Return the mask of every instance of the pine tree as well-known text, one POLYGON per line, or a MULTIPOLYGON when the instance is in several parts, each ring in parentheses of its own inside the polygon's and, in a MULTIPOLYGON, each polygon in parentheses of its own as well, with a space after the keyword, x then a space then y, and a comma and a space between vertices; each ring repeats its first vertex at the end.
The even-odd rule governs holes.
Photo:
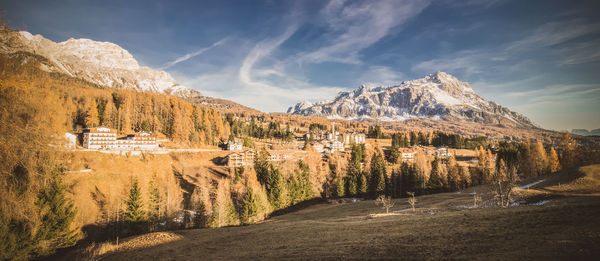
POLYGON ((401 154, 398 147, 394 146, 392 146, 392 148, 390 152, 390 154, 388 158, 388 162, 393 163, 391 164, 396 164, 398 161, 401 155, 401 154))
POLYGON ((427 187, 435 191, 441 191, 444 185, 443 180, 440 174, 440 162, 439 158, 436 157, 432 163, 432 167, 427 185, 427 187))
POLYGON ((371 176, 369 189, 369 193, 372 198, 376 198, 380 195, 384 194, 386 189, 386 174, 385 163, 382 155, 379 151, 373 155, 371 162, 371 176))
POLYGON ((149 218, 151 222, 156 222, 160 220, 162 216, 162 214, 161 207, 163 203, 163 198, 158 187, 156 183, 156 173, 154 173, 152 179, 149 184, 149 200, 150 200, 149 204, 150 209, 149 218))
POLYGON ((209 218, 206 213, 206 207, 203 201, 202 200, 198 200, 195 205, 195 213, 193 221, 194 225, 194 227, 199 228, 203 228, 208 226, 210 216, 209 218))
POLYGON ((336 184, 336 196, 339 198, 341 198, 345 196, 345 183, 343 178, 342 177, 338 177, 338 180, 336 184))
POLYGON ((349 175, 345 177, 345 184, 347 188, 346 190, 348 196, 352 196, 357 195, 358 189, 358 182, 357 178, 358 178, 356 174, 352 174, 354 175, 349 175))
POLYGON ((248 224, 252 223, 252 218, 254 218, 258 213, 259 209, 257 197, 255 196, 251 187, 249 187, 247 191, 242 200, 242 207, 241 220, 243 224, 248 224))
POLYGON ((398 170, 392 170, 390 181, 391 185, 391 197, 393 197, 395 198, 400 196, 401 180, 401 172, 398 170))
POLYGON ((280 171, 272 166, 270 166, 269 175, 266 186, 265 187, 267 191, 267 195, 270 203, 276 209, 280 209, 286 206, 287 202, 286 197, 283 176, 280 171))
POLYGON ((268 154, 267 149, 263 147, 257 154, 254 161, 254 169, 255 169, 258 182, 262 185, 266 185, 268 179, 269 173, 270 165, 268 161, 268 154))
POLYGON ((78 239, 78 232, 70 229, 71 224, 75 218, 76 212, 73 206, 66 198, 66 189, 60 180, 59 171, 55 170, 50 184, 40 192, 37 202, 38 207, 45 213, 42 217, 42 223, 35 236, 35 241, 39 243, 36 252, 40 255, 46 255, 54 253, 55 249, 67 247, 75 245, 78 239))
POLYGON ((290 181, 288 183, 288 192, 291 204, 296 204, 312 197, 312 186, 310 180, 310 171, 309 166, 301 160, 298 163, 298 167, 295 171, 293 176, 290 177, 290 181))
POLYGON ((237 212, 233 203, 229 200, 229 202, 227 202, 226 209, 226 219, 225 221, 227 225, 231 226, 235 225, 239 225, 239 217, 237 212))
POLYGON ((365 176, 364 172, 361 172, 359 176, 359 180, 358 185, 359 186, 358 190, 358 194, 361 196, 365 196, 367 192, 368 188, 368 183, 366 175, 365 176))
POLYGON ((125 220, 132 223, 136 223, 141 222, 145 220, 145 213, 143 209, 143 204, 141 196, 141 191, 138 185, 138 181, 135 179, 130 190, 129 197, 126 203, 125 220))
POLYGON ((220 214, 215 203, 212 206, 211 214, 209 218, 209 227, 213 228, 217 228, 220 227, 220 214))

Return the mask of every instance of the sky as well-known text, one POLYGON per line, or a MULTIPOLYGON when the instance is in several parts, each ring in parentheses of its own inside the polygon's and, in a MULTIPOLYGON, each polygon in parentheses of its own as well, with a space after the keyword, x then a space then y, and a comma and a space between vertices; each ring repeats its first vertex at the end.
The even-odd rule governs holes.
POLYGON ((267 0, 261 1, 240 0, 200 1, 112 1, 58 0, 54 1, 2 0, 3 19, 14 29, 25 30, 58 42, 73 38, 84 38, 115 43, 128 50, 141 65, 168 71, 181 85, 198 90, 204 95, 228 99, 267 112, 284 112, 289 107, 302 100, 316 101, 334 98, 338 92, 351 90, 363 84, 376 86, 397 84, 404 80, 418 79, 437 71, 447 72, 466 82, 481 96, 525 115, 542 127, 555 130, 592 129, 600 128, 600 11, 600 1, 508 0, 389 0, 355 1, 336 0, 288 1, 267 0))

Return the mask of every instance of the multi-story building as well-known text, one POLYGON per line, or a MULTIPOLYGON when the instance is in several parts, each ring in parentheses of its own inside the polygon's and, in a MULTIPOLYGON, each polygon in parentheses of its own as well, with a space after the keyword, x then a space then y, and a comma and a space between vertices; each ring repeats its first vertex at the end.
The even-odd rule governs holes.
POLYGON ((344 147, 345 147, 343 143, 339 141, 333 141, 330 146, 331 152, 332 153, 339 151, 344 151, 344 147))
POLYGON ((343 134, 343 138, 344 144, 348 145, 355 144, 364 144, 366 140, 366 136, 364 133, 360 133, 352 132, 351 133, 347 133, 343 134))
POLYGON ((154 149, 158 148, 158 144, 156 141, 156 136, 150 133, 142 132, 138 132, 140 133, 130 134, 125 137, 116 140, 115 148, 120 149, 154 149))
POLYGON ((83 130, 83 147, 90 149, 128 149, 126 150, 135 149, 154 149, 158 148, 158 144, 154 135, 150 133, 142 132, 127 135, 127 136, 117 139, 117 130, 105 127, 98 127, 96 128, 91 128, 83 130))
POLYGON ((227 164, 229 167, 233 167, 252 166, 254 163, 254 151, 252 150, 246 150, 246 151, 230 153, 227 157, 227 164))
POLYGON ((439 157, 447 157, 451 156, 451 154, 448 149, 447 147, 437 147, 435 150, 435 155, 439 157))
POLYGON ((229 141, 226 145, 226 150, 233 151, 242 151, 243 149, 243 144, 241 142, 235 141, 229 141))
POLYGON ((83 130, 83 144, 82 144, 84 148, 93 149, 103 149, 114 148, 116 144, 117 136, 117 131, 113 129, 104 127, 99 127, 95 128, 91 128, 83 130))
POLYGON ((415 150, 408 148, 400 148, 399 150, 401 154, 400 155, 402 162, 413 162, 416 152, 415 150))

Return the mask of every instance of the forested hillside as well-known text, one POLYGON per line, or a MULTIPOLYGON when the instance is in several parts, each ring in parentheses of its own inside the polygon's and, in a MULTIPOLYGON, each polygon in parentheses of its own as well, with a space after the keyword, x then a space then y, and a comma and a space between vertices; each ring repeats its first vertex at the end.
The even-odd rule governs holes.
MULTIPOLYGON (((223 123, 222 116, 214 110, 195 105, 173 96, 151 92, 138 92, 131 90, 115 90, 100 87, 81 80, 56 73, 50 73, 40 69, 44 67, 46 59, 40 56, 24 52, 0 55, 0 70, 1 84, 6 87, 19 88, 33 88, 50 92, 56 98, 49 102, 57 110, 56 114, 62 117, 58 123, 64 127, 61 131, 72 131, 79 132, 82 128, 100 126, 105 126, 117 129, 121 133, 130 133, 136 131, 149 131, 162 134, 175 141, 192 145, 213 144, 220 140, 228 137, 229 131, 223 123)), ((48 132, 54 132, 58 134, 59 129, 49 129, 48 132)))
POLYGON ((0 259, 13 258, 27 259, 33 256, 50 254, 55 249, 75 244, 79 236, 78 228, 73 223, 78 211, 67 198, 67 191, 63 183, 63 177, 65 158, 60 149, 65 132, 77 132, 86 127, 102 125, 117 129, 122 133, 137 131, 152 131, 163 135, 176 142, 190 145, 213 144, 228 137, 229 133, 219 113, 213 110, 197 106, 172 96, 154 93, 104 89, 74 78, 44 71, 45 59, 34 54, 21 52, 8 55, 0 55, 0 199, 0 259))

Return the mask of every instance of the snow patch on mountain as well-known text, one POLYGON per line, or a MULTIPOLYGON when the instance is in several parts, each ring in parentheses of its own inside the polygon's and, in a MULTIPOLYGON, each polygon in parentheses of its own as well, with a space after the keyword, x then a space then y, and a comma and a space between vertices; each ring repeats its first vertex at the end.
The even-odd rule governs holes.
POLYGON ((354 90, 347 92, 341 92, 332 100, 318 102, 314 104, 304 101, 289 108, 287 113, 309 116, 323 116, 333 119, 361 120, 372 119, 384 121, 400 121, 415 118, 426 118, 434 120, 465 121, 498 124, 515 124, 528 127, 534 127, 533 123, 525 117, 508 109, 486 100, 477 95, 466 82, 459 81, 455 76, 442 72, 438 72, 417 80, 405 81, 398 85, 374 87, 363 85, 354 90))
POLYGON ((132 89, 140 91, 150 91, 169 94, 188 98, 202 95, 198 92, 180 85, 166 71, 159 71, 146 67, 140 66, 137 61, 128 51, 113 43, 96 41, 89 39, 71 39, 57 43, 47 39, 40 35, 33 35, 26 31, 15 32, 3 29, 0 41, 0 52, 10 53, 24 51, 45 57, 52 65, 41 65, 44 71, 64 73, 73 77, 77 77, 98 85, 118 89, 132 89))

